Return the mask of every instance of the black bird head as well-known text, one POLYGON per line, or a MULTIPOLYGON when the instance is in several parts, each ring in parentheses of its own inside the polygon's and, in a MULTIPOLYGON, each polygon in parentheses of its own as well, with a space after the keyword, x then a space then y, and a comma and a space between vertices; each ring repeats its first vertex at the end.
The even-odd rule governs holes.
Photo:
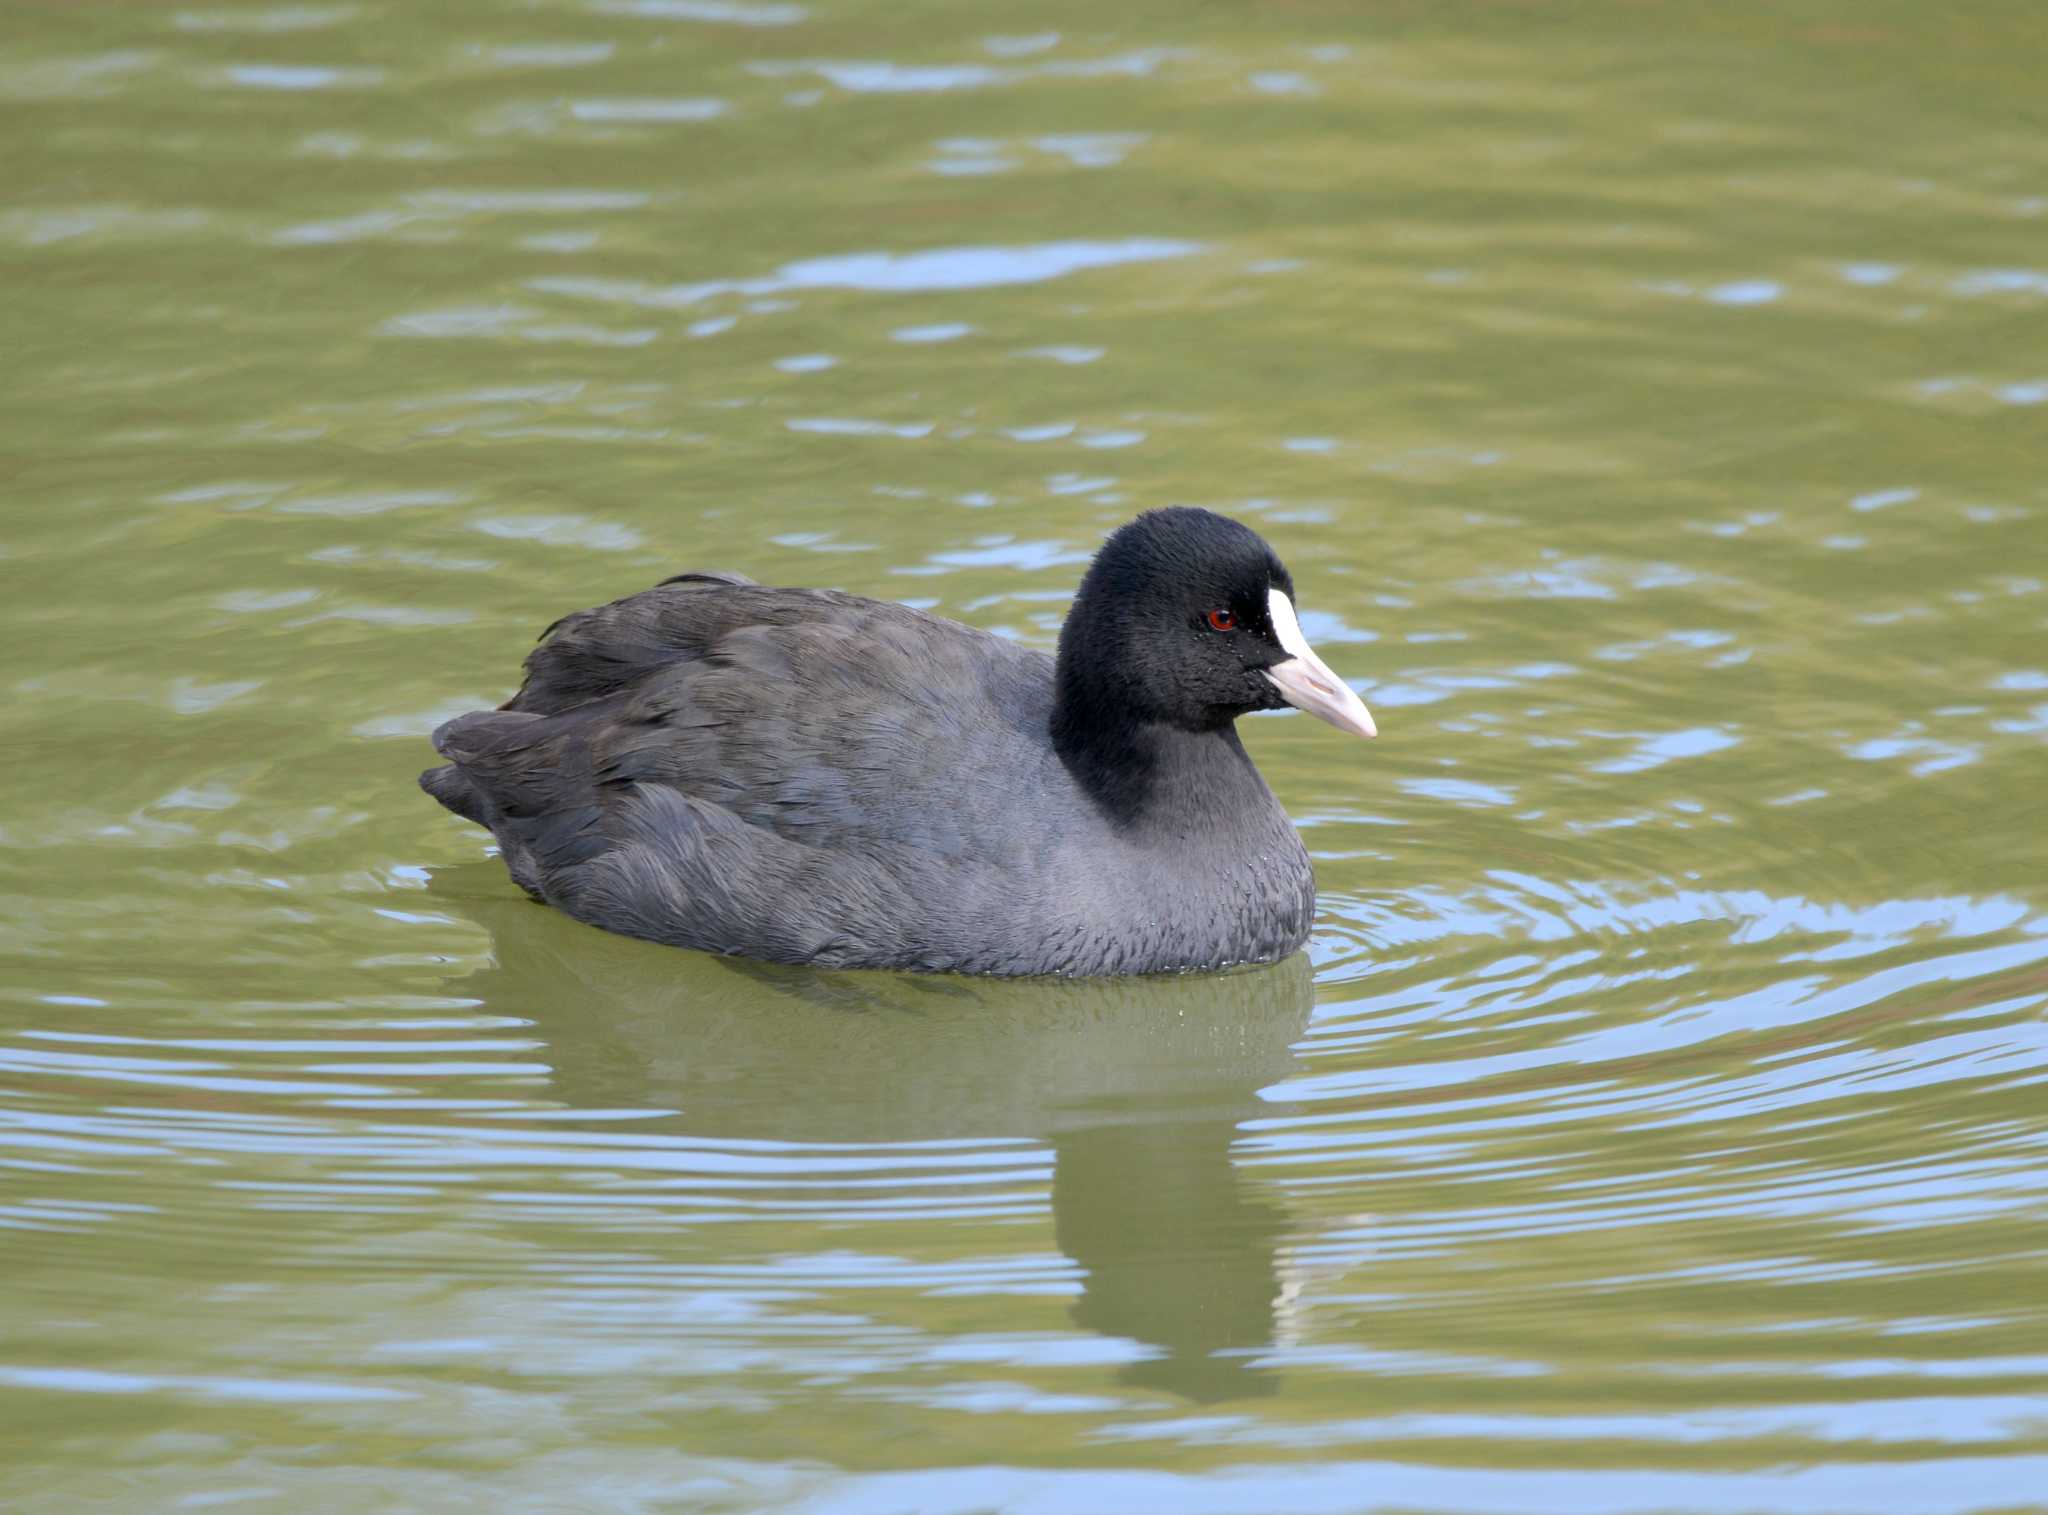
POLYGON ((1156 722, 1191 731, 1217 730, 1247 712, 1293 705, 1359 737, 1377 733, 1365 703, 1309 648, 1296 618, 1293 578, 1261 536, 1235 520, 1198 508, 1174 507, 1144 513, 1109 536, 1083 580, 1060 639, 1058 681, 1062 723, 1108 730, 1156 722))

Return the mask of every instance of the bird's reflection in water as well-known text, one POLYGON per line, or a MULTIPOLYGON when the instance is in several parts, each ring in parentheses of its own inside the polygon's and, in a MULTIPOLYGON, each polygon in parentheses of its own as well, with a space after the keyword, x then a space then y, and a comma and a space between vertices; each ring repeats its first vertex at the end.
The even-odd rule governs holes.
POLYGON ((1122 1370, 1126 1380, 1208 1403, 1270 1391, 1269 1376, 1247 1360, 1272 1341, 1284 1213, 1231 1158, 1238 1123, 1262 1110, 1258 1090, 1285 1077, 1313 1000, 1306 959, 1220 975, 1096 981, 999 981, 775 968, 649 946, 577 926, 518 901, 489 898, 502 886, 480 868, 443 876, 463 910, 491 930, 497 963, 458 983, 497 1012, 532 1020, 547 1044, 557 1096, 575 1109, 664 1109, 660 1130, 714 1139, 846 1143, 935 1142, 1010 1137, 1045 1141, 1056 1154, 1052 1198, 1057 1244, 1085 1276, 1073 1317, 1080 1327, 1148 1349, 1122 1370))
POLYGON ((1248 1364, 1246 1355, 1272 1343, 1277 1284, 1275 1254, 1282 1235, 1282 1213, 1234 1171, 1229 1152, 1235 1126, 1227 1119, 1166 1120, 1159 1124, 1102 1126, 1066 1132, 1054 1138, 1057 1156, 1052 1200, 1058 1246, 1085 1271, 1084 1294, 1072 1312, 1077 1324, 1105 1335, 1133 1339, 1159 1351, 1124 1368, 1125 1379, 1206 1403, 1272 1392, 1273 1376, 1248 1364))

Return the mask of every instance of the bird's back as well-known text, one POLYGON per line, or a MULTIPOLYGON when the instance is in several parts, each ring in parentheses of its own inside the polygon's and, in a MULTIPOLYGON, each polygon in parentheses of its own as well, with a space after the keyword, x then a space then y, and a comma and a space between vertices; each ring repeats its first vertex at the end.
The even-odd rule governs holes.
POLYGON ((1054 852, 1099 821, 1049 745, 1052 660, 989 634, 905 607, 830 591, 762 587, 733 575, 689 575, 553 624, 527 660, 525 684, 501 710, 457 717, 434 735, 449 764, 422 775, 423 786, 446 806, 492 829, 515 879, 532 894, 600 926, 686 945, 776 959, 1002 972, 1061 970, 1060 948, 992 931, 988 911, 1027 905, 1054 852), (1048 954, 1044 966, 1018 965, 1033 950, 1048 954))

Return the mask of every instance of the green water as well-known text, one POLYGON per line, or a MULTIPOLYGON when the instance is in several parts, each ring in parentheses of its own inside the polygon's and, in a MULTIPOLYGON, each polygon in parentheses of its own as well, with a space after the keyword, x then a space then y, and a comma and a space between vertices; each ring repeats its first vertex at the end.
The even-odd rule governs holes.
POLYGON ((2040 82, 2048 15, 2039 5, 952 5, 770 0, 242 4, 14 4, 0 25, 0 1503, 11 1511, 1176 1512, 1962 1512, 2048 1508, 2048 117, 2040 82), (1247 741, 1318 858, 1322 911, 1309 955, 1272 971, 1188 981, 1064 987, 755 972, 604 936, 522 902, 471 829, 413 789, 437 718, 504 698, 530 637, 558 614, 699 566, 898 598, 1047 646, 1092 544, 1138 508, 1206 504, 1256 523, 1293 567, 1312 640, 1369 698, 1384 735, 1367 746, 1297 716, 1247 722, 1247 741))

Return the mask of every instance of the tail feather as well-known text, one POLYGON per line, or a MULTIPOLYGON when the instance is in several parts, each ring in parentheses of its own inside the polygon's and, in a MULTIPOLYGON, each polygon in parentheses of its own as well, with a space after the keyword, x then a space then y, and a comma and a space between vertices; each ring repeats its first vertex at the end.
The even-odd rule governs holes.
POLYGON ((736 621, 746 619, 724 593, 756 587, 745 575, 721 572, 675 574, 653 590, 561 618, 542 633, 541 643, 527 659, 525 683, 511 701, 494 711, 473 711, 441 724, 431 738, 444 763, 419 774, 420 788, 452 813, 492 831, 512 879, 536 898, 551 898, 556 886, 569 887, 580 868, 615 849, 606 811, 640 775, 636 762, 648 756, 637 748, 611 754, 592 753, 591 737, 640 681, 669 664, 698 658, 736 621))
POLYGON ((457 765, 448 764, 424 770, 419 776, 420 787, 443 806, 464 819, 486 827, 491 825, 488 801, 457 765))

